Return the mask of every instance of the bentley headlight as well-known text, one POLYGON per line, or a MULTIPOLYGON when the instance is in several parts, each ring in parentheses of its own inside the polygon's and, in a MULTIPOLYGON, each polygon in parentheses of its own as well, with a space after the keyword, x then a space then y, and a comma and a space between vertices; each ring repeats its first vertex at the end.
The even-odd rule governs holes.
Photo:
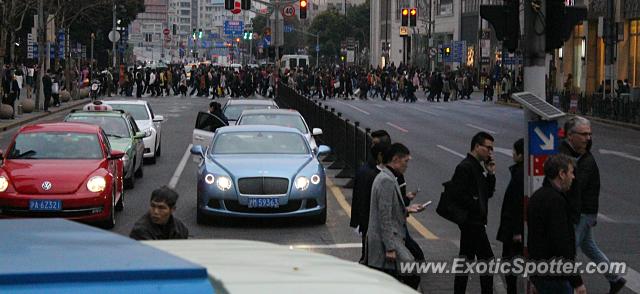
POLYGON ((106 180, 101 176, 93 176, 87 183, 87 187, 89 191, 94 192, 101 192, 105 190, 106 184, 106 180))
POLYGON ((216 182, 217 186, 221 191, 225 191, 229 190, 232 186, 232 182, 230 178, 225 176, 219 176, 216 182))
POLYGON ((215 177, 211 174, 207 174, 204 178, 205 182, 210 185, 215 183, 215 177))
POLYGON ((0 176, 0 192, 5 192, 8 187, 9 183, 8 179, 3 176, 0 176))
POLYGON ((321 179, 319 175, 315 175, 315 173, 311 178, 311 183, 315 185, 319 184, 321 179))
POLYGON ((309 185, 309 179, 303 176, 296 178, 294 185, 296 189, 303 191, 307 189, 309 185))

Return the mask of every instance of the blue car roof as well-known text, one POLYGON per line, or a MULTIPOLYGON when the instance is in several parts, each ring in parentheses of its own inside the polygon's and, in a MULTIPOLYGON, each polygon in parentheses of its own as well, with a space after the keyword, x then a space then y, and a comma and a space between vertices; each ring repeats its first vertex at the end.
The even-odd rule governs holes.
POLYGON ((0 293, 97 293, 101 292, 130 293, 152 292, 157 293, 213 293, 205 268, 123 236, 74 222, 62 219, 20 219, 16 220, 0 220, 0 230, 5 238, 0 244, 0 293))
POLYGON ((286 132, 297 133, 303 135, 298 129, 290 127, 277 126, 273 125, 236 125, 234 126, 229 126, 218 128, 216 132, 221 133, 234 132, 243 131, 248 132, 263 131, 282 132, 286 132))

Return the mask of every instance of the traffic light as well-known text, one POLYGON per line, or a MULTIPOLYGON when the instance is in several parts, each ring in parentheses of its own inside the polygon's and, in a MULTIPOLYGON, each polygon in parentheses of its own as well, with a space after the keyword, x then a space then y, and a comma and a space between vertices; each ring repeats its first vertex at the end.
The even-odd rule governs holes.
POLYGON ((225 0, 224 2, 225 6, 225 10, 233 10, 235 5, 235 0, 225 0))
POLYGON ((489 22, 493 26, 497 39, 502 41, 504 46, 508 51, 513 53, 517 49, 520 32, 520 19, 519 0, 507 0, 505 5, 481 5, 480 10, 481 17, 489 22))
POLYGON ((587 9, 584 7, 566 6, 563 0, 547 0, 546 4, 545 21, 545 51, 550 52, 563 46, 564 42, 570 38, 572 31, 576 25, 586 18, 587 13, 587 9))
POLYGON ((199 29, 198 38, 201 39, 203 38, 203 33, 202 29, 199 29))
POLYGON ((241 39, 240 38, 236 38, 236 42, 239 43, 241 39))
POLYGON ((250 40, 252 36, 252 32, 248 30, 245 30, 243 35, 243 39, 248 40, 250 40))
POLYGON ((449 46, 445 47, 444 46, 443 51, 445 56, 449 56, 451 53, 451 47, 449 46))
POLYGON ((251 0, 241 0, 241 9, 244 10, 250 10, 251 6, 251 0))
POLYGON ((194 28, 192 31, 192 38, 195 40, 197 37, 196 29, 194 28))
POLYGON ((403 8, 401 12, 402 19, 401 20, 401 26, 408 26, 409 10, 408 8, 403 8))
POLYGON ((299 4, 300 10, 300 19, 306 19, 307 17, 307 7, 308 3, 307 0, 300 0, 299 4))
POLYGON ((410 9, 409 18, 409 26, 414 27, 417 25, 417 10, 416 8, 412 8, 410 9))

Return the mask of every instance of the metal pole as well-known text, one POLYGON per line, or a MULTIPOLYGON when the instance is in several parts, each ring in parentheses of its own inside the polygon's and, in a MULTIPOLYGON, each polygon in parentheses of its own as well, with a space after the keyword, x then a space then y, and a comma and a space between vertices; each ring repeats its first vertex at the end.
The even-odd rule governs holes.
POLYGON ((40 109, 40 101, 44 101, 44 96, 42 84, 42 79, 45 70, 44 65, 44 34, 43 30, 44 26, 44 0, 40 0, 38 4, 38 26, 37 30, 38 34, 37 40, 38 44, 39 70, 40 68, 37 79, 38 87, 38 92, 36 96, 35 106, 35 110, 37 113, 40 109))
POLYGON ((92 32, 91 37, 91 51, 90 55, 91 59, 91 64, 93 67, 94 53, 94 35, 92 32))
POLYGON ((117 64, 116 49, 116 22, 116 8, 117 8, 115 0, 112 1, 113 4, 112 17, 112 30, 114 37, 112 44, 112 50, 113 60, 112 65, 115 71, 115 69, 117 64))
POLYGON ((317 36, 316 34, 316 49, 315 47, 316 51, 316 68, 320 67, 319 66, 319 32, 317 36))

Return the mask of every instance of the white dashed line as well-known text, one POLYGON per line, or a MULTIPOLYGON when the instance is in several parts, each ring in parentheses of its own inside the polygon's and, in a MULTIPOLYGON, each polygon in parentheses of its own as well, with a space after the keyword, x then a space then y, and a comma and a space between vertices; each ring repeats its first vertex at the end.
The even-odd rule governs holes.
POLYGON ((457 156, 461 158, 465 158, 465 155, 464 155, 453 150, 441 145, 437 145, 437 147, 441 149, 457 156))
POLYGON ((408 133, 409 131, 390 122, 387 122, 386 124, 399 130, 405 133, 408 133))
POLYGON ((468 126, 472 128, 487 132, 488 133, 493 134, 497 134, 497 132, 484 128, 471 124, 465 124, 468 126))
POLYGON ((439 115, 439 114, 429 111, 417 108, 413 108, 416 110, 420 112, 432 115, 438 117, 439 115))
POLYGON ((181 160, 172 177, 168 185, 171 188, 175 188, 184 169, 186 165, 186 163, 191 153, 190 152, 192 145, 193 144, 189 144, 181 160))
POLYGON ((363 113, 367 115, 370 115, 370 113, 357 107, 350 104, 339 101, 337 101, 338 103, 343 104, 358 111, 363 113))
POLYGON ((494 151, 497 153, 499 153, 509 157, 512 157, 512 151, 513 150, 499 147, 494 147, 494 151))
POLYGON ((601 154, 605 154, 614 155, 625 158, 637 161, 640 161, 640 157, 634 156, 624 152, 614 151, 613 150, 599 149, 599 151, 601 154))

